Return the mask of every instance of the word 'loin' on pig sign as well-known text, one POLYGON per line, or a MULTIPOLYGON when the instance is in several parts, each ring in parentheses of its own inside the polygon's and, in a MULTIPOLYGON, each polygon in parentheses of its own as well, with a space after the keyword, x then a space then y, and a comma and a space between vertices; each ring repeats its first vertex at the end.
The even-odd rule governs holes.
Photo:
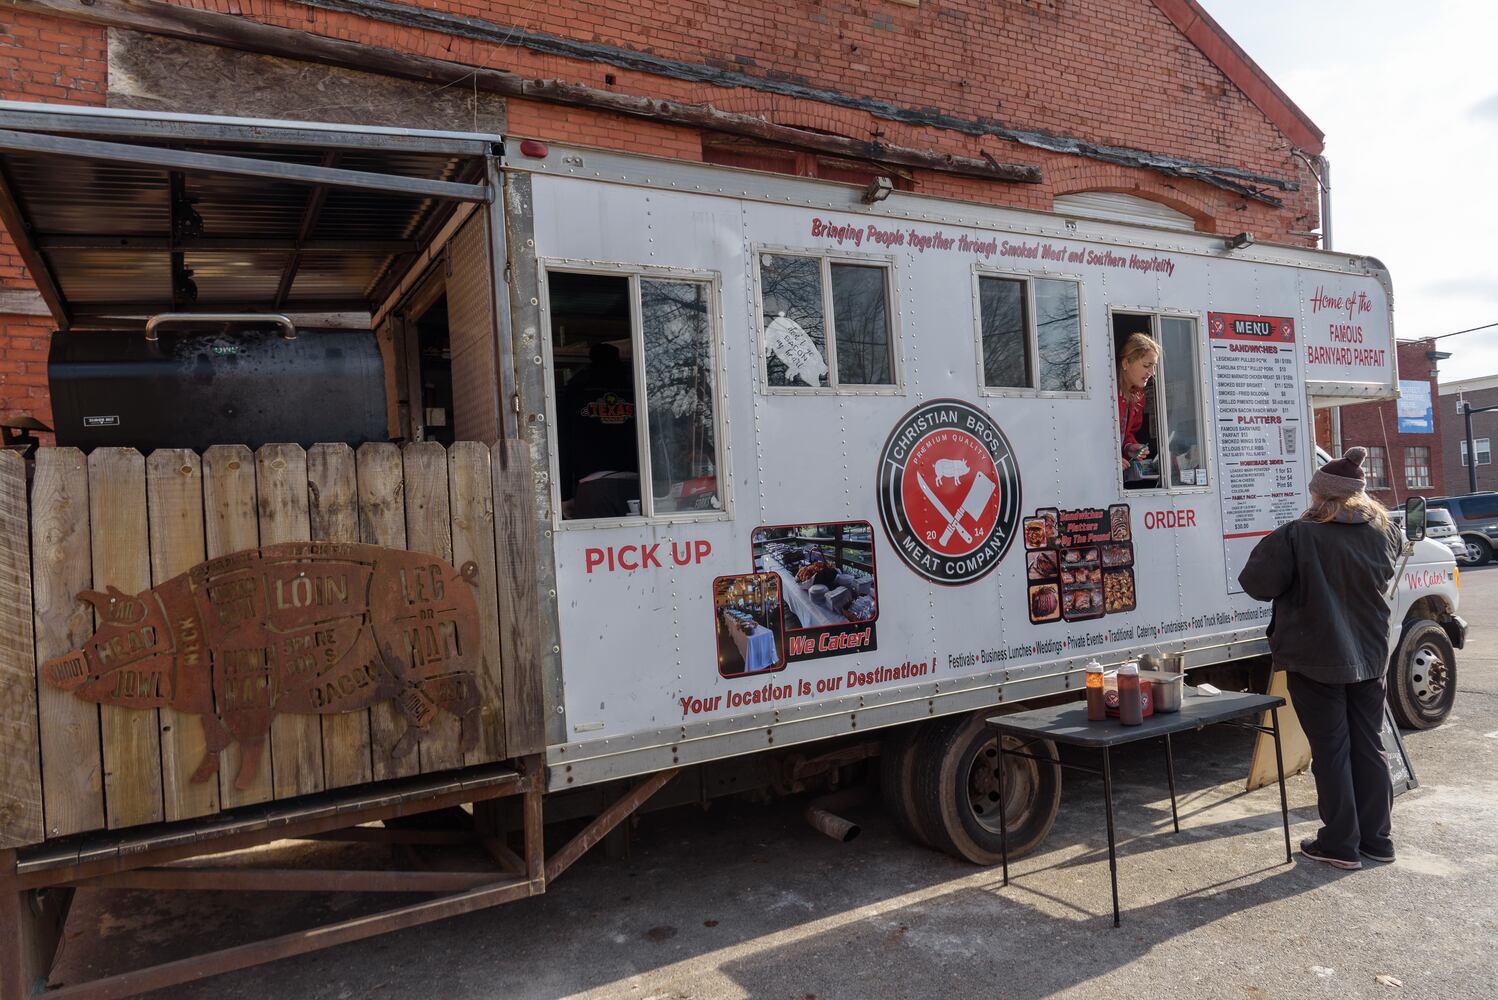
POLYGON ((93 605, 99 625, 84 646, 43 664, 45 682, 87 701, 131 708, 167 707, 201 717, 207 746, 192 781, 207 781, 218 770, 219 752, 235 741, 244 748, 235 785, 248 788, 258 771, 261 747, 277 714, 338 714, 392 699, 408 724, 391 752, 398 757, 410 753, 440 709, 459 719, 461 752, 477 746, 480 708, 477 673, 483 666, 476 600, 477 566, 470 561, 459 570, 431 555, 361 544, 302 542, 266 546, 213 559, 135 596, 111 587, 77 595, 93 605))

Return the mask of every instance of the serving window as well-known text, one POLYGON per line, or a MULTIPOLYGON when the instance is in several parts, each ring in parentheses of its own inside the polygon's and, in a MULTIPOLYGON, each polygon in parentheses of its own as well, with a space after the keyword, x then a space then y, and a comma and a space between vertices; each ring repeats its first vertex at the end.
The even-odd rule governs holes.
POLYGON ((1075 280, 1007 275, 978 271, 976 281, 980 385, 987 395, 1034 394, 1080 395, 1085 391, 1080 286, 1075 280))
POLYGON ((899 354, 894 331, 891 270, 886 261, 767 251, 757 254, 764 386, 770 392, 800 392, 831 391, 890 393, 900 391, 899 354))
POLYGON ((1201 363, 1197 317, 1157 313, 1113 311, 1112 320, 1118 404, 1119 460, 1125 490, 1165 489, 1172 490, 1205 487, 1210 484, 1201 394, 1201 363), (1128 392, 1124 384, 1125 357, 1131 336, 1145 334, 1159 346, 1154 370, 1142 392, 1128 392))
POLYGON ((724 510, 724 478, 720 475, 715 284, 711 279, 659 273, 586 272, 552 269, 546 273, 549 350, 554 406, 552 431, 557 503, 564 521, 589 521, 713 514, 724 510))

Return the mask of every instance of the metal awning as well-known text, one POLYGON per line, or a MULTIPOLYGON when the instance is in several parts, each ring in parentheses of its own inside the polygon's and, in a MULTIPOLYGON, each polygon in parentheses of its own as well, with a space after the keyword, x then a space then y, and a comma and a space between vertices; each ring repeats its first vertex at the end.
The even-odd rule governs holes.
POLYGON ((0 101, 0 214, 59 327, 110 325, 159 312, 254 311, 305 313, 371 311, 431 237, 463 202, 488 202, 501 136, 67 107, 0 101))

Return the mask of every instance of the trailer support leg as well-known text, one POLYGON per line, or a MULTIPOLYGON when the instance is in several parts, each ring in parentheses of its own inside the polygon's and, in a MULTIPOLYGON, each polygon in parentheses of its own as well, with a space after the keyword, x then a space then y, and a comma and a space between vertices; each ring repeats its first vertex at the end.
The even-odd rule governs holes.
POLYGON ((0 1000, 25 1000, 40 992, 45 985, 56 954, 73 895, 72 888, 54 888, 41 891, 20 889, 14 880, 17 856, 14 850, 0 851, 0 1000))
POLYGON ((661 788, 679 773, 680 768, 673 768, 650 776, 608 807, 581 832, 545 862, 545 880, 551 882, 600 841, 616 826, 633 813, 661 788))

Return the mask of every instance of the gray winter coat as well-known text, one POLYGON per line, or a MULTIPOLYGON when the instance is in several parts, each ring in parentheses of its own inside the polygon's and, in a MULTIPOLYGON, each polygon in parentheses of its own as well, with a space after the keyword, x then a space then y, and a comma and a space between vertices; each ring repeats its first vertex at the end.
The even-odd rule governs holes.
POLYGON ((1398 528, 1392 525, 1385 533, 1366 521, 1340 520, 1324 523, 1296 519, 1281 526, 1257 543, 1238 579, 1249 596, 1274 603, 1268 634, 1274 666, 1323 683, 1344 684, 1382 677, 1387 667, 1391 609, 1386 595, 1404 541, 1398 528))

